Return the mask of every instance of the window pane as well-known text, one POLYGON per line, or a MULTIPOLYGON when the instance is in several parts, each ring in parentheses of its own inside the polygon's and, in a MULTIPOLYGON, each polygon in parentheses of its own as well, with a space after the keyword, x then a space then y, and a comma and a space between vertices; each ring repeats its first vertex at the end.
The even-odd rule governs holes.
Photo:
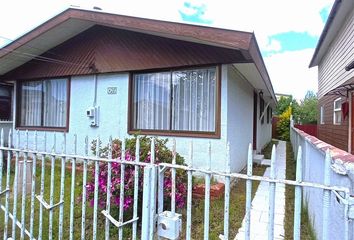
POLYGON ((21 88, 21 115, 20 122, 21 126, 41 126, 41 120, 42 110, 41 106, 42 96, 42 82, 40 81, 36 81, 32 82, 26 82, 22 83, 21 88))
POLYGON ((134 128, 137 129, 166 130, 170 130, 170 104, 171 100, 170 85, 170 72, 161 72, 163 73, 158 73, 138 74, 134 75, 134 120, 134 128))
POLYGON ((43 107, 44 111, 43 124, 44 127, 66 127, 67 103, 67 79, 54 79, 52 80, 43 81, 44 85, 44 96, 43 107))
POLYGON ((335 120, 335 124, 340 124, 341 122, 341 115, 342 115, 341 111, 336 111, 334 114, 335 120))
POLYGON ((215 131, 216 85, 216 68, 211 68, 208 69, 177 71, 173 72, 173 78, 172 82, 173 88, 173 100, 172 130, 187 131, 200 131, 213 132, 215 131))
POLYGON ((341 109, 341 99, 337 99, 339 100, 335 100, 334 104, 334 108, 337 109, 341 109))

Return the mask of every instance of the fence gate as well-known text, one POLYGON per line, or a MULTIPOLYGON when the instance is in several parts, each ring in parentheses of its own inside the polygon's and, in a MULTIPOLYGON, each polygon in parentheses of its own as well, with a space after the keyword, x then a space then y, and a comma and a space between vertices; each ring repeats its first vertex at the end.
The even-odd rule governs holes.
MULTIPOLYGON (((330 155, 326 155, 326 171, 324 184, 311 183, 302 181, 301 146, 298 152, 296 181, 275 178, 275 167, 276 149, 273 145, 270 177, 256 176, 252 174, 252 145, 248 150, 247 173, 216 172, 211 170, 211 144, 205 148, 209 154, 208 165, 206 169, 193 168, 193 145, 191 141, 188 165, 177 164, 176 144, 174 140, 170 162, 159 162, 156 156, 155 138, 149 140, 150 152, 142 154, 141 137, 136 137, 127 148, 125 141, 121 142, 110 139, 105 146, 98 137, 92 141, 85 137, 85 154, 77 155, 77 140, 76 135, 72 146, 67 146, 65 133, 62 137, 63 141, 57 144, 56 134, 49 140, 45 134, 38 136, 36 132, 30 137, 27 130, 24 139, 20 139, 20 132, 8 133, 9 145, 4 147, 4 132, 1 130, 0 161, 0 233, 4 239, 141 239, 152 240, 157 236, 161 239, 192 239, 193 225, 192 226, 193 188, 194 174, 201 176, 205 185, 204 200, 204 213, 201 220, 203 224, 203 233, 198 238, 209 239, 211 234, 210 228, 211 194, 211 182, 213 177, 222 178, 224 182, 223 213, 222 212, 223 230, 217 235, 221 239, 235 239, 230 233, 230 206, 235 203, 230 201, 230 195, 233 190, 231 184, 234 179, 242 179, 246 181, 245 226, 244 239, 250 239, 251 231, 257 231, 251 225, 252 181, 260 181, 269 182, 269 222, 267 239, 274 239, 275 184, 283 184, 295 186, 294 239, 300 239, 302 192, 304 187, 321 189, 323 205, 323 228, 322 239, 328 239, 329 219, 329 200, 332 193, 339 197, 345 205, 344 215, 347 220, 350 216, 350 200, 349 189, 341 187, 329 186, 328 178, 330 170, 330 155), (177 208, 181 205, 186 206, 181 210, 177 208), (41 137, 41 147, 37 142, 41 137)), ((226 163, 230 166, 229 146, 226 146, 227 156, 226 163)), ((348 221, 345 221, 346 236, 350 236, 348 221)))

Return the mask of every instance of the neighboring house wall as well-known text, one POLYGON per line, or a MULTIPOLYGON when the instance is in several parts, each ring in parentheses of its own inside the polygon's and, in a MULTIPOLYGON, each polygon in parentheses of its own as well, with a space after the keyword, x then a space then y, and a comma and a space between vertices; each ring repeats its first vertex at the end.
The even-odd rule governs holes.
MULTIPOLYGON (((318 121, 318 137, 319 139, 345 151, 348 151, 348 128, 349 116, 342 120, 341 124, 333 124, 334 106, 334 100, 340 96, 328 95, 330 96, 325 96, 320 99, 318 106, 319 112, 321 112, 321 107, 323 107, 323 124, 321 124, 321 116, 319 116, 318 121)), ((343 102, 347 100, 345 97, 341 97, 341 101, 343 102)))
POLYGON ((319 85, 318 93, 318 97, 321 99, 327 92, 336 87, 346 82, 350 78, 354 77, 354 71, 347 71, 343 68, 353 60, 354 52, 354 9, 348 16, 346 21, 342 28, 338 31, 338 35, 333 41, 328 49, 326 54, 320 62, 318 66, 318 80, 319 78, 318 87, 319 85))
MULTIPOLYGON (((245 167, 247 156, 248 144, 252 142, 253 114, 253 88, 231 65, 222 65, 221 81, 221 135, 220 139, 197 138, 185 137, 176 137, 177 147, 177 151, 189 162, 190 141, 193 141, 193 166, 200 168, 208 166, 208 154, 205 150, 205 146, 211 143, 212 157, 212 170, 224 171, 226 168, 226 150, 227 142, 230 142, 231 156, 231 171, 235 172, 240 170, 245 167)), ((114 73, 110 74, 99 74, 97 78, 97 104, 100 108, 99 121, 99 127, 91 127, 89 118, 86 115, 86 110, 93 105, 94 93, 94 75, 76 76, 71 77, 71 89, 69 127, 67 138, 68 146, 72 146, 72 149, 67 149, 67 152, 74 152, 73 142, 75 133, 77 134, 78 144, 78 153, 84 154, 84 139, 86 135, 90 138, 90 142, 99 136, 103 143, 107 143, 110 135, 114 138, 118 138, 129 137, 127 133, 128 107, 128 97, 129 73, 114 73), (117 87, 117 95, 111 95, 107 93, 107 87, 117 87)), ((263 146, 270 138, 271 127, 267 124, 266 113, 265 116, 265 122, 258 131, 260 137, 259 141, 259 146, 263 146), (261 131, 267 131, 263 135, 261 131)), ((53 132, 47 132, 48 138, 46 145, 48 152, 53 148, 53 132)), ((44 132, 38 131, 38 148, 43 149, 44 144, 43 140, 44 132)), ((61 151, 61 145, 63 138, 63 134, 56 134, 57 151, 61 151)), ((23 148, 25 144, 25 131, 20 131, 20 144, 23 148)), ((35 143, 29 142, 29 148, 33 148, 35 143)), ((29 135, 33 135, 35 131, 29 131, 29 135)), ((170 148, 173 141, 169 141, 170 148)))

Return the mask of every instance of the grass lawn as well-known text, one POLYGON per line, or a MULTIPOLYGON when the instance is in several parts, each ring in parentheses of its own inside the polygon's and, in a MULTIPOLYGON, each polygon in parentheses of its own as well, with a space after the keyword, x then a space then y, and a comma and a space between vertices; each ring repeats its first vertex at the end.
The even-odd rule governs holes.
MULTIPOLYGON (((245 180, 239 179, 232 187, 230 195, 230 237, 233 238, 241 225, 245 212, 246 185, 245 180)), ((223 222, 224 200, 222 196, 220 199, 211 200, 210 209, 210 239, 219 239, 219 234, 223 234, 223 222)), ((203 239, 204 214, 204 199, 193 199, 192 206, 192 233, 193 239, 203 239)), ((74 217, 74 239, 81 239, 81 215, 82 171, 76 171, 74 217)), ((70 207, 71 171, 66 168, 65 175, 64 205, 63 232, 63 239, 69 239, 70 207)), ((60 176, 61 170, 60 159, 56 160, 54 179, 54 203, 59 202, 60 184, 60 176)), ((86 216, 86 232, 85 239, 92 239, 93 226, 93 208, 87 201, 86 216)), ((48 158, 45 170, 45 188, 44 199, 49 203, 50 189, 50 161, 48 158)), ((42 239, 48 239, 49 225, 49 211, 43 208, 43 216, 42 239)), ((104 228, 105 220, 104 216, 100 213, 102 209, 99 209, 98 216, 97 239, 104 239, 104 228)), ((53 239, 58 239, 59 225, 59 207, 53 211, 53 239)), ((39 203, 35 198, 34 225, 34 236, 37 237, 39 232, 39 203)), ((29 230, 30 216, 30 206, 31 202, 30 195, 26 199, 26 211, 25 215, 26 221, 26 229, 29 230)), ((40 181, 41 173, 40 160, 38 160, 36 174, 36 194, 40 193, 40 181)), ((253 172, 254 175, 263 175, 266 167, 254 165, 253 172)), ((22 197, 18 195, 17 219, 21 220, 21 205, 22 197)), ((124 239, 129 239, 131 224, 124 228, 124 239)), ((110 235, 113 239, 117 237, 117 229, 111 225, 110 235)), ((0 210, 0 222, 2 226, 4 221, 4 211, 0 210)), ((12 214, 13 208, 13 196, 11 192, 10 203, 10 211, 12 214)), ((259 182, 254 181, 252 194, 254 195, 259 182)), ((185 224, 186 209, 182 209, 178 212, 183 212, 183 224, 185 224)), ((12 166, 11 179, 11 189, 13 185, 14 166, 12 166)), ((268 154, 272 147, 266 147, 264 154, 268 154)), ((92 178, 91 170, 87 173, 88 181, 92 178)), ((12 222, 9 218, 9 233, 11 233, 12 222)), ((0 227, 0 239, 3 235, 3 227, 0 227)), ((20 229, 16 228, 16 234, 19 238, 20 229)), ((182 234, 182 240, 185 233, 185 227, 183 227, 182 234)), ((5 200, 3 197, 0 201, 4 206, 5 200)), ((66 167, 71 166, 71 162, 67 162, 66 167)), ((3 178, 2 187, 5 183, 5 175, 3 178)), ((200 179, 193 184, 204 180, 200 179)))
MULTIPOLYGON (((294 186, 286 185, 286 200, 285 198, 286 204, 286 208, 285 212, 286 212, 284 224, 285 232, 285 239, 293 239, 294 212, 294 204, 295 192, 294 186)), ((316 238, 314 232, 310 223, 309 218, 306 207, 303 206, 302 210, 301 223, 301 239, 306 240, 315 240, 316 238)), ((296 161, 294 158, 294 152, 293 154, 291 143, 287 141, 287 147, 286 145, 287 150, 286 154, 287 158, 286 163, 286 179, 295 180, 296 176, 296 161)))

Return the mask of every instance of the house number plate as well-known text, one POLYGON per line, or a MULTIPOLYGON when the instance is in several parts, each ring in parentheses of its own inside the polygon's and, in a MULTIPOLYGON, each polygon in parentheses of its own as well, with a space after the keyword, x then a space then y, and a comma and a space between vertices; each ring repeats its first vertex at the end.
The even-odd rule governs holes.
POLYGON ((107 90, 107 94, 112 95, 118 94, 117 93, 117 87, 108 87, 107 90))

